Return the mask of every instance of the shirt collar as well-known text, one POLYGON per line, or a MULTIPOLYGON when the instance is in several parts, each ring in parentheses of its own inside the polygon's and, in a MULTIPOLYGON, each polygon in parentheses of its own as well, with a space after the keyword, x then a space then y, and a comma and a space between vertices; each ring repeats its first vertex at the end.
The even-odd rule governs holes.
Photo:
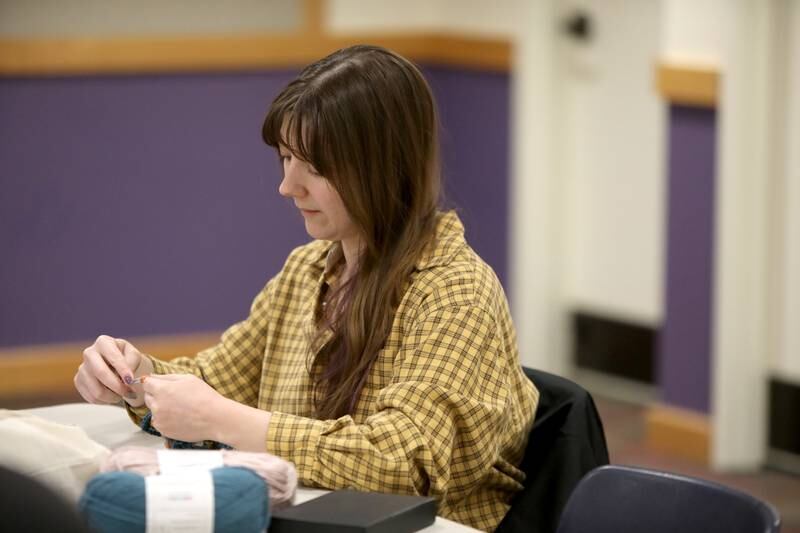
POLYGON ((449 264, 457 253, 466 245, 463 224, 454 210, 441 212, 437 215, 435 238, 424 251, 417 263, 415 269, 420 271, 449 264))
POLYGON ((344 256, 342 247, 340 242, 335 242, 331 244, 325 257, 324 267, 322 275, 322 279, 326 281, 329 285, 333 285, 338 279, 341 273, 340 266, 344 260, 344 256))

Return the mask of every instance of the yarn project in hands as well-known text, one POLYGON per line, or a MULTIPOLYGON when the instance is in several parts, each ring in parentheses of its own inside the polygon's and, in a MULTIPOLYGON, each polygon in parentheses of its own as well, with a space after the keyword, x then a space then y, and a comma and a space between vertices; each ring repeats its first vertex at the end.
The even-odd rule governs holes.
POLYGON ((227 449, 232 449, 232 447, 226 444, 211 440, 207 440, 196 442, 190 442, 173 439, 163 436, 158 430, 153 427, 151 422, 152 418, 152 413, 148 411, 142 419, 139 425, 142 430, 152 435, 165 438, 165 447, 172 449, 204 449, 208 450, 227 449))
MULTIPOLYGON (((145 533, 147 521, 145 477, 131 472, 107 472, 96 475, 88 484, 79 502, 80 510, 86 518, 91 529, 98 533, 145 533)), ((214 494, 213 531, 217 533, 261 533, 268 527, 271 515, 268 505, 267 492, 260 477, 249 469, 236 467, 224 467, 211 470, 214 494)))
MULTIPOLYGON (((245 467, 255 472, 269 488, 270 504, 272 508, 280 508, 290 505, 293 501, 297 486, 297 474, 293 464, 269 453, 260 453, 239 451, 223 449, 218 452, 222 455, 222 463, 228 467, 245 467)), ((100 465, 100 472, 124 471, 132 472, 145 476, 158 474, 160 470, 157 449, 135 446, 126 446, 114 450, 100 465)))

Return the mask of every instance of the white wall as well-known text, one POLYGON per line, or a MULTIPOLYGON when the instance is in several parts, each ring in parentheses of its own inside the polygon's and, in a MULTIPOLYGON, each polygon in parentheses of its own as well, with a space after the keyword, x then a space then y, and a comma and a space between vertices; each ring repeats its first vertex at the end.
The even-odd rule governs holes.
POLYGON ((558 87, 556 61, 555 11, 552 0, 540 0, 523 4, 518 16, 525 31, 519 33, 513 63, 512 104, 512 173, 510 186, 511 234, 509 241, 512 315, 516 324, 521 358, 524 365, 560 373, 567 367, 566 349, 567 327, 562 290, 561 276, 563 260, 563 229, 559 222, 559 208, 562 196, 562 188, 558 179, 556 159, 558 120, 558 87))
POLYGON ((324 17, 326 30, 335 33, 366 32, 374 31, 387 32, 406 32, 410 30, 424 31, 437 29, 440 24, 440 7, 437 2, 421 0, 412 0, 404 1, 400 10, 398 4, 389 0, 379 0, 368 2, 364 2, 360 0, 328 0, 325 5, 324 17))
POLYGON ((665 106, 653 83, 654 62, 660 48, 661 16, 660 1, 629 2, 618 0, 572 0, 559 3, 559 21, 576 9, 582 9, 592 17, 593 35, 590 42, 582 43, 559 37, 560 101, 558 109, 560 128, 559 178, 564 188, 564 200, 560 217, 564 230, 564 296, 566 305, 656 327, 660 325, 662 314, 665 231, 665 106))
POLYGON ((783 87, 779 94, 785 98, 779 114, 784 118, 777 142, 782 143, 783 164, 777 167, 783 182, 776 199, 781 202, 779 210, 782 214, 781 246, 777 258, 780 262, 778 270, 784 282, 776 288, 781 298, 777 300, 780 326, 777 330, 778 340, 772 366, 773 374, 800 385, 800 149, 800 62, 800 2, 793 0, 782 0, 786 18, 784 41, 786 47, 779 73, 784 74, 779 79, 783 87))
POLYGON ((683 65, 690 64, 719 66, 726 44, 723 28, 729 24, 732 14, 730 0, 664 0, 663 8, 662 53, 659 59, 683 65))
POLYGON ((497 0, 489 4, 484 0, 404 0, 400 3, 396 0, 328 0, 325 13, 326 29, 335 33, 382 32, 434 31, 505 37, 515 37, 521 22, 519 14, 526 8, 524 0, 497 0))
POLYGON ((720 61, 721 81, 718 115, 718 155, 717 159, 712 356, 712 400, 713 424, 712 461, 716 467, 728 469, 749 469, 759 467, 765 457, 768 362, 769 262, 769 195, 771 176, 769 169, 769 97, 772 69, 768 59, 772 20, 771 13, 772 2, 753 0, 732 0, 725 8, 724 15, 708 21, 709 27, 722 32, 724 43, 720 61))
POLYGON ((0 37, 9 38, 132 36, 163 34, 222 34, 290 30, 301 24, 303 3, 292 0, 227 0, 223 2, 208 0, 19 0, 0 0, 0 37))

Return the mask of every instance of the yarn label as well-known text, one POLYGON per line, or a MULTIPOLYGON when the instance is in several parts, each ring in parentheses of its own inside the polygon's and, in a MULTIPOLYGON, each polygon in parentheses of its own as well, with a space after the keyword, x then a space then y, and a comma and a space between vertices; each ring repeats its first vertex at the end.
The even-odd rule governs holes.
POLYGON ((186 471, 178 474, 149 476, 145 477, 146 499, 146 533, 213 533, 214 525, 214 486, 210 471, 186 471))
POLYGON ((184 472, 188 470, 210 470, 216 468, 223 467, 224 465, 221 451, 207 450, 170 450, 162 449, 157 451, 159 465, 159 469, 162 475, 184 472))

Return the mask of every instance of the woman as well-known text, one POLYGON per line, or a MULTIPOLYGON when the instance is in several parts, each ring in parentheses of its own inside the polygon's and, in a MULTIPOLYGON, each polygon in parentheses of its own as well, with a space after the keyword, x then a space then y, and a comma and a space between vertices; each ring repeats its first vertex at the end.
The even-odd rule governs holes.
POLYGON ((305 68, 275 99, 263 124, 263 140, 278 151, 284 169, 279 193, 295 202, 314 241, 293 251, 280 271, 255 298, 248 318, 226 330, 219 344, 192 357, 165 362, 143 354, 125 340, 102 336, 87 349, 74 381, 82 396, 91 403, 113 403, 124 397, 136 421, 150 410, 152 425, 166 436, 186 441, 215 440, 243 450, 269 451, 295 463, 303 485, 429 495, 438 498, 440 515, 487 531, 496 528, 524 476, 518 468, 539 395, 521 370, 514 331, 504 293, 493 271, 466 244, 458 216, 437 211, 440 184, 436 111, 430 89, 417 68, 401 56, 379 47, 355 46, 337 52, 305 68), (132 384, 134 376, 150 375, 144 385, 132 384))

